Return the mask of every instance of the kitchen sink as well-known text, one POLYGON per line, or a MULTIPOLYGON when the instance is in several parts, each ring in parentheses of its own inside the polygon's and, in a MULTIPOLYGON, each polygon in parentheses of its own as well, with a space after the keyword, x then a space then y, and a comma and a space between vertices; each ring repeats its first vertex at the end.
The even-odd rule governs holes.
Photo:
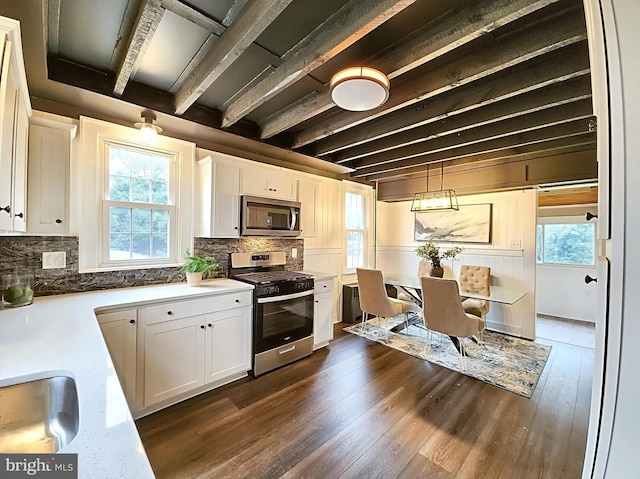
POLYGON ((57 376, 0 387, 0 453, 53 453, 59 451, 72 441, 77 434, 79 425, 78 398, 76 386, 74 379, 66 376, 57 376))

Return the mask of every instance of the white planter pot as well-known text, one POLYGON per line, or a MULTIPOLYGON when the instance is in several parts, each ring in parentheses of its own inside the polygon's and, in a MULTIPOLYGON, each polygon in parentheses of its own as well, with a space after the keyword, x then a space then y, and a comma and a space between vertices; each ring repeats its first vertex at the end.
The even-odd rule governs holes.
POLYGON ((191 273, 187 272, 186 274, 188 286, 200 286, 202 279, 203 273, 201 272, 197 272, 191 273))

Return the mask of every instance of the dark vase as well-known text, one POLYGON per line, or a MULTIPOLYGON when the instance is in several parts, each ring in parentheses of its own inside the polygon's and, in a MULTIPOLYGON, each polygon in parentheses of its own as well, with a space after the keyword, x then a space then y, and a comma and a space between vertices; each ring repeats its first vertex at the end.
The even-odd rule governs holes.
POLYGON ((442 278, 444 274, 444 269, 439 262, 432 262, 432 266, 429 272, 430 277, 435 277, 442 278))

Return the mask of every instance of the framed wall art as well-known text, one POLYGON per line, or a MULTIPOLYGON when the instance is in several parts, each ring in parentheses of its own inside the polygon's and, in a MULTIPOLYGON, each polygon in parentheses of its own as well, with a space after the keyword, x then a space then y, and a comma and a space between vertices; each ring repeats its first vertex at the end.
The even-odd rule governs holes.
POLYGON ((438 241, 491 244, 492 214, 492 203, 486 204, 460 205, 458 211, 453 210, 434 212, 415 212, 414 241, 438 241))

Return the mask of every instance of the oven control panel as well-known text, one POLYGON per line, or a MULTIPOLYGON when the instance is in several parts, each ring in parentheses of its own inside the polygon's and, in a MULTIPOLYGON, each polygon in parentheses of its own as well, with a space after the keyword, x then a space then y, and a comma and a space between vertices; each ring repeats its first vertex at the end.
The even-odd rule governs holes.
POLYGON ((313 279, 304 279, 306 280, 284 281, 278 281, 277 283, 256 285, 255 293, 257 297, 269 297, 283 295, 312 290, 314 289, 314 283, 313 279))

